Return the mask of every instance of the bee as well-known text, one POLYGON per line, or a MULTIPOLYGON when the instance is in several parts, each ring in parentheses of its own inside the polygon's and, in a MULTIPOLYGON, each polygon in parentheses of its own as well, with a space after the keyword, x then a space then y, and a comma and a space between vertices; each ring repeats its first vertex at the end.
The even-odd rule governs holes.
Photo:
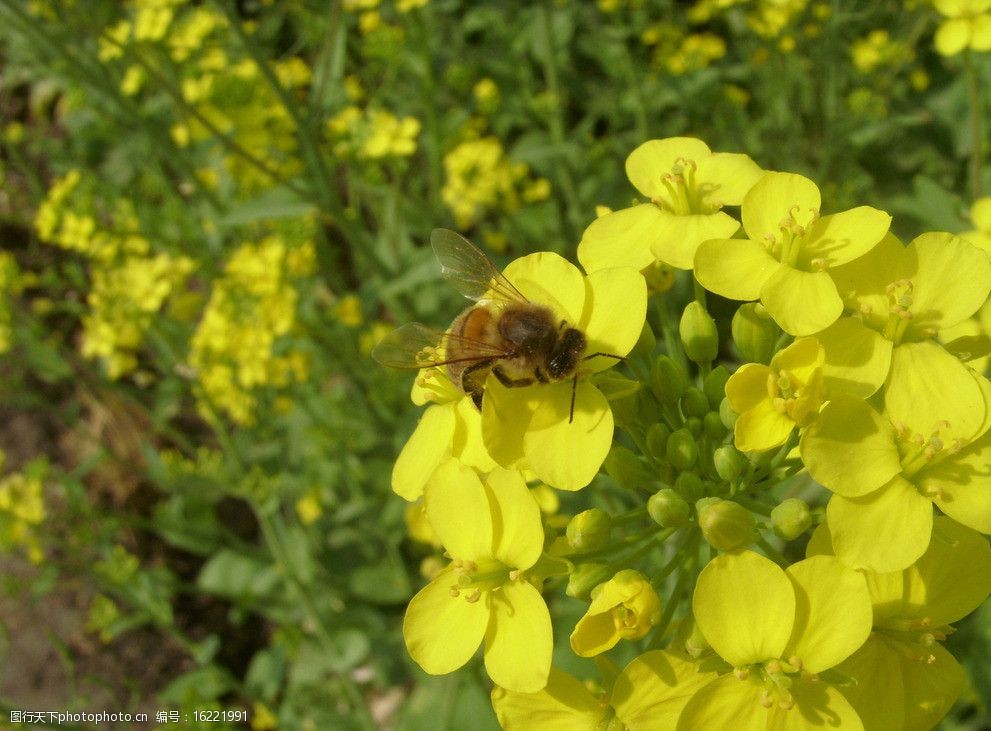
POLYGON ((599 356, 625 360, 622 356, 601 352, 585 355, 587 341, 584 333, 564 320, 558 321, 550 307, 530 301, 500 272, 484 253, 459 234, 446 229, 435 229, 431 235, 431 244, 444 276, 461 294, 477 303, 462 312, 445 333, 418 323, 409 323, 390 333, 372 351, 373 358, 388 367, 417 369, 444 365, 451 381, 481 409, 485 383, 491 372, 505 387, 521 387, 573 380, 569 424, 573 421, 579 366, 583 361, 599 356))

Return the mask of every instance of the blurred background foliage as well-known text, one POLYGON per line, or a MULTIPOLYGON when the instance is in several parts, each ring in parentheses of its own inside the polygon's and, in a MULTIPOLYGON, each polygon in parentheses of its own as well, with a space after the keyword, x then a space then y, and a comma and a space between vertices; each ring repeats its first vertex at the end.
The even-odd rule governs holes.
MULTIPOLYGON (((966 210, 989 184, 981 93, 990 69, 980 54, 940 57, 932 48, 939 17, 926 2, 778 0, 468 2, 464 0, 0 0, 0 379, 4 462, 0 482, 4 672, 0 700, 7 708, 147 711, 245 708, 258 729, 494 728, 483 673, 427 678, 408 660, 399 630, 405 603, 421 584, 421 562, 436 560, 436 549, 407 537, 406 505, 390 491, 391 463, 416 421, 407 374, 386 372, 367 357, 373 343, 398 322, 446 323, 458 310, 457 295, 441 284, 426 239, 432 227, 458 228, 487 249, 498 263, 534 250, 573 251, 597 207, 629 205, 623 158, 647 138, 699 136, 715 150, 749 153, 762 167, 804 173, 821 184, 828 213, 865 203, 893 212, 899 235, 970 228, 966 210)), ((991 611, 963 623, 955 652, 982 683, 945 728, 984 728, 991 611)), ((576 610, 562 602, 551 609, 558 619, 576 610)))

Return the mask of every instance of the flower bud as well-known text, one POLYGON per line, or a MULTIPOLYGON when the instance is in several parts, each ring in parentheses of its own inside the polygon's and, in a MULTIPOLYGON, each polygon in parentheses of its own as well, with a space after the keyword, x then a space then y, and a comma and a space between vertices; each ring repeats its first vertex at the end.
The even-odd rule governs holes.
POLYGON ((621 639, 634 640, 642 638, 661 620, 661 602, 646 576, 635 570, 625 568, 608 581, 595 587, 591 593, 591 603, 587 612, 578 622, 571 636, 571 646, 575 653, 583 657, 593 657, 614 647, 621 639))
POLYGON ((608 540, 612 525, 611 516, 598 508, 592 508, 575 515, 569 522, 566 529, 567 542, 574 550, 594 550, 604 545, 608 540))
POLYGON ((743 472, 747 465, 747 460, 742 453, 732 445, 722 445, 715 450, 713 457, 714 465, 716 472, 721 479, 726 482, 733 482, 738 479, 743 472))
POLYGON ((729 372, 724 366, 720 365, 712 370, 706 377, 703 385, 703 389, 709 404, 710 409, 714 410, 718 410, 721 402, 725 396, 725 386, 730 376, 729 372))
POLYGON ((620 445, 614 445, 604 462, 605 471, 622 487, 629 489, 634 489, 657 478, 635 453, 620 445))
POLYGON ((693 472, 683 472, 676 478, 674 487, 677 492, 689 500, 697 499, 704 492, 704 484, 700 476, 693 472))
POLYGON ((719 414, 714 411, 709 411, 703 419, 703 430, 706 436, 715 441, 720 441, 725 437, 728 432, 719 414))
POLYGON ((685 417, 702 417, 709 411, 708 400, 703 392, 697 388, 693 387, 689 387, 683 395, 680 402, 682 412, 685 417))
POLYGON ((665 424, 660 422, 656 422, 649 427, 646 436, 646 446, 650 456, 659 461, 665 460, 667 442, 670 436, 671 432, 670 428, 665 424))
POLYGON ((648 513, 653 520, 662 527, 676 527, 685 523, 689 516, 690 507, 686 500, 674 490, 670 488, 663 488, 649 498, 647 504, 648 513))
POLYGON ((645 321, 639 338, 630 353, 630 357, 644 358, 648 358, 652 357, 656 344, 656 339, 649 323, 645 321))
POLYGON ((570 574, 566 590, 567 595, 580 600, 587 600, 592 589, 608 579, 612 571, 608 565, 599 563, 582 563, 575 566, 570 574))
POLYGON ((672 405, 678 402, 688 384, 688 377, 682 368, 672 359, 666 355, 661 355, 654 363, 651 370, 650 379, 651 387, 660 402, 672 405))
POLYGON ((730 551, 745 547, 754 541, 756 523, 752 514, 736 502, 716 498, 714 502, 701 500, 696 503, 699 526, 706 541, 715 548, 722 551, 730 551))
POLYGON ((701 437, 703 429, 703 421, 698 417, 693 416, 686 419, 685 426, 692 435, 697 439, 701 437))
POLYGON ((812 524, 812 516, 808 505, 802 500, 795 498, 788 498, 774 508, 771 513, 771 522, 775 533, 780 537, 786 540, 793 540, 805 532, 812 524))
POLYGON ((666 450, 666 455, 668 463, 678 470, 688 470, 696 463, 698 456, 698 449, 693 435, 689 430, 683 428, 673 432, 667 441, 666 450))
POLYGON ((752 302, 741 305, 733 317, 731 327, 733 339, 739 351, 745 360, 759 363, 768 364, 774 352, 774 347, 781 331, 761 303, 752 302))
POLYGON ((720 403, 719 408, 719 416, 721 421, 728 431, 732 431, 739 416, 732 408, 728 398, 724 398, 720 403))
POLYGON ((709 364, 716 356, 718 352, 718 334, 715 322, 700 302, 694 301, 688 304, 683 312, 679 326, 679 333, 686 353, 691 360, 699 364, 709 364))

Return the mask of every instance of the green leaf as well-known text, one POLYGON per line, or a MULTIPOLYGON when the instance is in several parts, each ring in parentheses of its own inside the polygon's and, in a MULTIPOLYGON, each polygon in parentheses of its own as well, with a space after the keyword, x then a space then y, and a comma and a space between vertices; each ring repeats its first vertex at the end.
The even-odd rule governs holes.
POLYGON ((203 566, 197 579, 197 587, 204 592, 234 598, 262 597, 271 594, 281 584, 281 579, 275 567, 225 549, 217 553, 203 566))

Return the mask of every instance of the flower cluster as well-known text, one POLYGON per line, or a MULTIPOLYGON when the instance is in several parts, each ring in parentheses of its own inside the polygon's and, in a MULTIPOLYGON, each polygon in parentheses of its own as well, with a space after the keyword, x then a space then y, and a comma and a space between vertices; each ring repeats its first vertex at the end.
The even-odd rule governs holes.
POLYGON ((256 244, 245 243, 236 250, 225 265, 224 274, 215 280, 208 302, 190 342, 189 364, 196 375, 201 410, 207 413, 225 412, 236 424, 252 423, 257 399, 256 390, 265 387, 280 388, 306 379, 309 371, 307 354, 289 346, 288 341, 295 325, 298 293, 293 281, 312 271, 315 255, 312 242, 290 247, 281 236, 271 235, 256 244))
MULTIPOLYGON (((411 601, 403 628, 411 657, 428 672, 440 675, 464 666, 482 644, 496 715, 504 728, 755 729, 838 727, 854 729, 929 728, 943 716, 966 685, 961 668, 941 643, 991 592, 991 475, 991 384, 974 366, 985 353, 974 335, 948 336, 983 308, 991 291, 991 261, 986 250, 950 233, 926 232, 905 245, 890 232, 890 215, 867 205, 826 214, 817 185, 800 174, 764 171, 746 155, 713 152, 699 139, 673 138, 646 142, 628 156, 626 173, 646 201, 600 216, 589 225, 577 249, 585 274, 558 256, 542 252, 513 261, 502 274, 517 290, 588 340, 574 378, 515 380, 490 367, 480 399, 470 397, 460 370, 435 367, 422 371, 413 388, 413 402, 429 405, 394 467, 392 488, 407 500, 424 500, 410 522, 421 540, 451 559, 411 601), (585 613, 570 629, 571 652, 596 659, 602 679, 587 684, 553 665, 562 655, 553 648, 555 605, 586 601, 585 613), (528 482, 585 496, 587 508, 570 515, 542 511, 528 482), (739 302, 727 343, 708 308, 709 292, 739 302), (620 671, 606 656, 620 644, 632 645, 636 658, 620 671), (660 265, 676 270, 674 286, 647 288, 660 265)), ((983 203, 974 212, 975 227, 985 224, 983 203)))
POLYGON ((416 141, 421 126, 419 121, 412 117, 400 118, 385 110, 373 109, 362 110, 358 107, 350 106, 328 121, 327 128, 334 142, 333 147, 334 153, 341 157, 353 156, 359 159, 379 160, 385 158, 395 158, 408 157, 416 151, 416 141))
POLYGON ((465 228, 472 226, 492 211, 499 210, 511 212, 517 209, 524 203, 530 203, 546 199, 550 192, 549 182, 543 178, 530 178, 528 166, 524 163, 512 162, 506 155, 500 142, 493 136, 462 142, 444 156, 445 181, 441 194, 444 202, 452 212, 459 226, 465 228))
MULTIPOLYGON (((5 551, 23 550, 31 563, 40 564, 44 557, 40 527, 46 518, 43 491, 43 482, 47 469, 44 462, 37 461, 29 464, 21 471, 10 472, 0 477, 0 550, 5 551)), ((0 450, 0 470, 3 469, 7 456, 0 450)))

